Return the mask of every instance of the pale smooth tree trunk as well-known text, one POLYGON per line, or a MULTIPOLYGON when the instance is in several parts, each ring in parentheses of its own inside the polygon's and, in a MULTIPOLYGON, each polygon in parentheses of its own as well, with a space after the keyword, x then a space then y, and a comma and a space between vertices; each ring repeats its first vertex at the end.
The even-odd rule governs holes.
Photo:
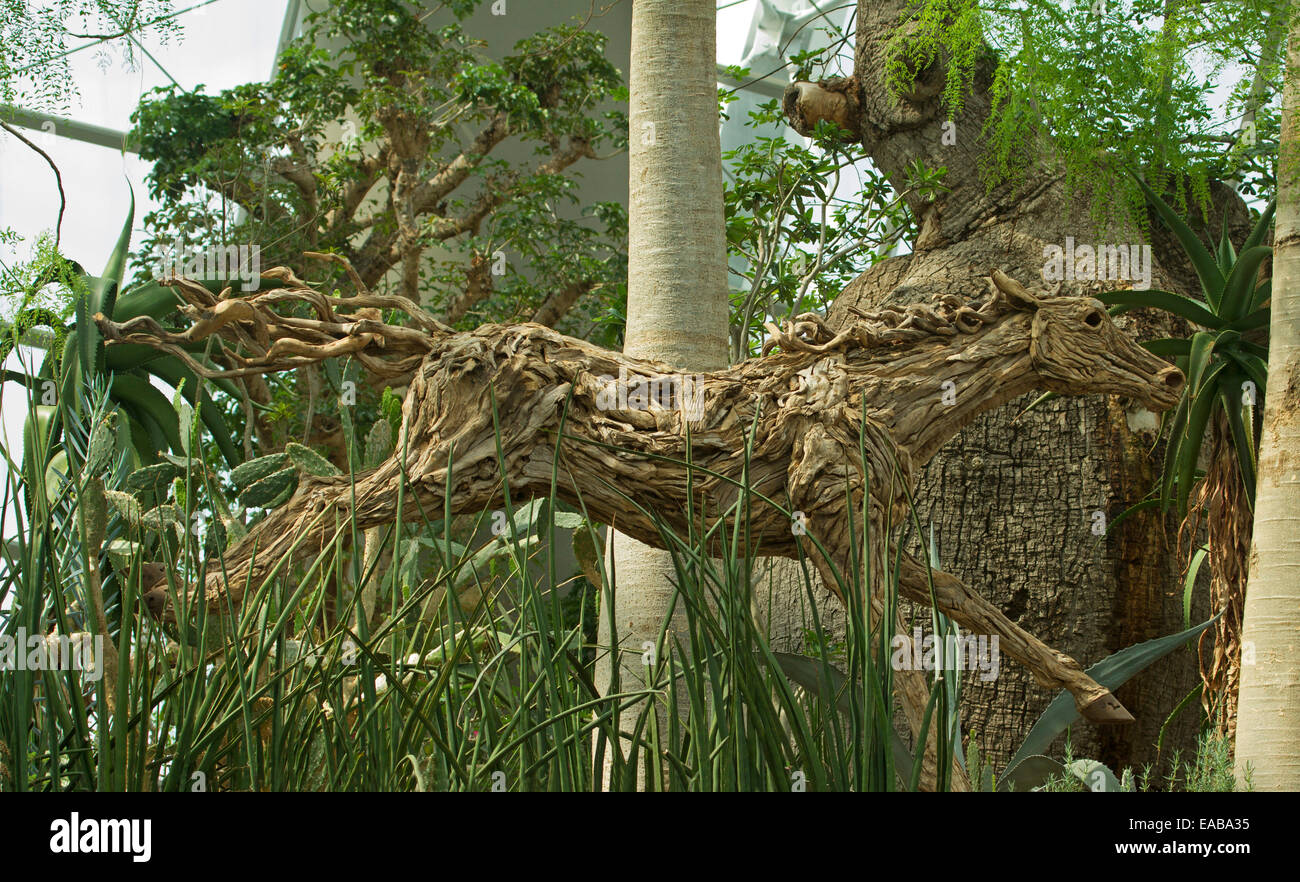
POLYGON ((1256 790, 1300 791, 1300 568, 1300 149, 1297 113, 1300 108, 1300 32, 1293 3, 1282 110, 1272 291, 1268 387, 1265 396, 1249 579, 1244 609, 1241 687, 1237 706, 1236 773, 1240 783, 1248 776, 1256 790))
MULTIPOLYGON (((634 0, 630 68, 629 219, 628 305, 624 353, 659 360, 688 373, 727 367, 728 296, 722 173, 716 77, 716 14, 713 0, 634 0)), ((624 683, 631 687, 643 682, 642 644, 656 641, 675 592, 670 554, 611 531, 609 563, 614 572, 615 600, 612 610, 620 649, 600 663, 596 680, 603 693, 611 680, 611 659, 621 660, 624 683)), ((599 645, 611 644, 610 609, 601 608, 599 645)), ((672 628, 678 640, 687 640, 679 603, 672 628)), ((637 714, 630 710, 624 717, 624 728, 630 728, 637 714)))

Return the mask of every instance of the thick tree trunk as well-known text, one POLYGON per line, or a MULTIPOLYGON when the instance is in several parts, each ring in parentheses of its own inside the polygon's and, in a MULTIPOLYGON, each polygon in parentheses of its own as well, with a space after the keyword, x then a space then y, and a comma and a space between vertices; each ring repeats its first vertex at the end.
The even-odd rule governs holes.
MULTIPOLYGON (((727 366, 728 305, 721 155, 716 96, 716 15, 713 0, 680 0, 674 3, 634 0, 630 67, 629 220, 628 306, 624 353, 663 362, 685 372, 711 371, 727 366)), ((598 661, 597 684, 603 694, 612 681, 612 664, 620 664, 624 682, 635 684, 644 680, 643 646, 659 642, 661 626, 673 600, 675 575, 670 554, 611 530, 608 552, 614 590, 603 592, 598 641, 610 654, 598 661)), ((688 639, 682 606, 678 604, 664 646, 688 639)), ((623 730, 631 730, 642 708, 633 706, 624 715, 623 730)))
POLYGON ((1257 790, 1300 791, 1300 752, 1296 748, 1300 719, 1300 628, 1296 625, 1300 604, 1300 476, 1295 459, 1300 446, 1300 185, 1300 27, 1292 18, 1282 109, 1282 130, 1278 172, 1279 185, 1271 311, 1268 387, 1265 396, 1249 579, 1244 610, 1241 677, 1236 736, 1236 769, 1239 782, 1249 778, 1257 790))
MULTIPOLYGON (((1150 454, 1158 421, 1144 408, 1098 399, 1055 401, 1024 417, 1016 415, 1029 398, 978 420, 940 451, 922 477, 919 514, 922 524, 932 523, 939 540, 942 565, 990 598, 1014 620, 1089 664, 1129 644, 1181 629, 1172 524, 1156 515, 1135 516, 1109 536, 1096 535, 1094 527, 1141 499, 1151 486, 1156 462, 1150 454)), ((857 133, 865 151, 901 192, 909 165, 920 159, 928 168, 947 167, 946 192, 929 203, 914 195, 909 202, 921 229, 912 254, 881 262, 845 288, 831 311, 831 324, 848 322, 854 309, 917 302, 970 288, 992 263, 1023 280, 1043 279, 1046 246, 1065 247, 1068 236, 1083 244, 1148 245, 1137 226, 1119 222, 1097 230, 1090 221, 1090 192, 1066 193, 1062 175, 1045 143, 1040 162, 1014 186, 1006 183, 986 193, 980 162, 986 146, 980 134, 989 111, 990 69, 983 70, 961 113, 949 121, 939 105, 946 69, 942 59, 919 73, 910 92, 895 101, 885 80, 886 45, 908 6, 907 0, 859 0, 854 88, 833 80, 824 91, 805 83, 788 90, 785 107, 797 129, 827 115, 857 133)), ((1100 729, 1081 724, 1072 733, 1074 752, 1121 768, 1152 761, 1160 725, 1198 680, 1194 657, 1181 652, 1154 666, 1118 694, 1138 719, 1132 726, 1100 729)), ((1006 668, 989 684, 967 678, 963 720, 997 768, 1005 761, 1052 697, 1017 669, 1006 668)), ((1154 240, 1151 287, 1185 289, 1184 261, 1169 242, 1154 240)), ((1166 745, 1191 748, 1196 727, 1190 713, 1166 736, 1166 745)), ((1069 282, 1062 293, 1093 294, 1128 282, 1069 282)), ((1127 320, 1140 335, 1163 336, 1149 318, 1127 320)))

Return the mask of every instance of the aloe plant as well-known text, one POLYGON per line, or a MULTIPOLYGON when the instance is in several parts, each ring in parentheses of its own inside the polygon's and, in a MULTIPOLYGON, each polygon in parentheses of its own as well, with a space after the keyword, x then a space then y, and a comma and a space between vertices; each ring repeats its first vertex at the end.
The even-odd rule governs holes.
MULTIPOLYGON (((69 273, 53 273, 52 278, 65 284, 73 299, 74 323, 64 328, 49 310, 23 310, 15 320, 14 333, 0 345, 0 355, 8 355, 20 333, 34 324, 50 324, 55 330, 51 352, 33 376, 9 375, 31 387, 29 415, 24 430, 27 469, 43 472, 61 455, 65 414, 80 419, 86 412, 83 390, 92 377, 104 381, 114 408, 123 415, 134 462, 143 466, 159 462, 160 450, 187 455, 193 426, 181 424, 180 412, 154 384, 155 378, 175 387, 187 385, 198 415, 225 460, 233 467, 243 458, 217 405, 202 396, 197 376, 178 357, 141 346, 107 346, 94 320, 97 314, 120 322, 144 316, 157 321, 176 311, 180 301, 170 288, 153 281, 121 291, 127 262, 134 211, 134 197, 103 275, 91 277, 77 262, 65 262, 69 273), (56 406, 56 401, 69 404, 68 411, 56 406)), ((239 391, 227 380, 207 380, 213 385, 236 397, 239 391)), ((192 356, 202 363, 209 363, 198 346, 192 356)))
POLYGON ((1267 386, 1271 280, 1257 281, 1261 266, 1273 253, 1265 242, 1277 203, 1270 201, 1237 253, 1225 229, 1212 253, 1178 214, 1138 177, 1144 196, 1176 237, 1196 271, 1200 287, 1200 298, 1163 291, 1115 291, 1100 296, 1115 313, 1138 307, 1156 307, 1187 321, 1195 328, 1189 338, 1164 338, 1142 344, 1155 354, 1174 359, 1188 379, 1173 417, 1160 482, 1149 497, 1111 521, 1111 528, 1132 512, 1157 506, 1164 512, 1174 507, 1193 536, 1204 514, 1209 536, 1189 557, 1183 588, 1184 623, 1190 623, 1193 589, 1203 561, 1209 559, 1213 608, 1228 612, 1216 625, 1213 653, 1201 655, 1204 708, 1214 716, 1220 735, 1231 738, 1235 719, 1241 610, 1245 603, 1247 560, 1254 507, 1263 397, 1267 386), (1210 439, 1208 466, 1203 473, 1198 466, 1206 437, 1210 439), (1198 489, 1194 506, 1188 506, 1194 487, 1198 489))
POLYGON ((1217 414, 1226 419, 1247 497, 1253 507, 1259 429, 1243 417, 1244 406, 1261 402, 1267 383, 1267 372, 1270 281, 1256 282, 1257 272, 1273 250, 1264 243, 1276 205, 1270 201, 1238 254, 1225 231, 1213 255, 1181 217, 1142 180, 1137 181, 1151 205, 1177 238, 1194 266, 1202 290, 1200 299, 1162 290, 1118 290, 1098 295, 1114 315, 1139 307, 1155 307, 1185 320, 1196 328, 1189 338, 1162 338, 1141 344, 1151 352, 1175 360, 1188 379, 1173 417, 1168 450, 1157 497, 1147 503, 1166 509, 1175 504, 1180 514, 1186 514, 1189 494, 1197 476, 1197 465, 1207 427, 1217 414), (1251 339, 1250 332, 1264 329, 1263 339, 1251 339))

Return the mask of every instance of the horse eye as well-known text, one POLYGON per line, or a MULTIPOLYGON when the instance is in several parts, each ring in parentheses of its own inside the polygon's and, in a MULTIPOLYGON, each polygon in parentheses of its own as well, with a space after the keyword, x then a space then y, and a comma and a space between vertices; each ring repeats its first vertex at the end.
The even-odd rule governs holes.
POLYGON ((1099 327, 1102 323, 1102 316, 1100 311, 1094 310, 1085 315, 1084 322, 1090 327, 1099 327))

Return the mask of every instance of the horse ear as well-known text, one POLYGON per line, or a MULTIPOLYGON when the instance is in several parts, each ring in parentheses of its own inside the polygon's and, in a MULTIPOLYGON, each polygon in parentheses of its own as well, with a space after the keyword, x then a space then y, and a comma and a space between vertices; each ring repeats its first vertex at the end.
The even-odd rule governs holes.
POLYGON ((996 268, 990 278, 1002 296, 1013 308, 1024 311, 1035 311, 1041 306, 1041 301, 1017 281, 996 268))

